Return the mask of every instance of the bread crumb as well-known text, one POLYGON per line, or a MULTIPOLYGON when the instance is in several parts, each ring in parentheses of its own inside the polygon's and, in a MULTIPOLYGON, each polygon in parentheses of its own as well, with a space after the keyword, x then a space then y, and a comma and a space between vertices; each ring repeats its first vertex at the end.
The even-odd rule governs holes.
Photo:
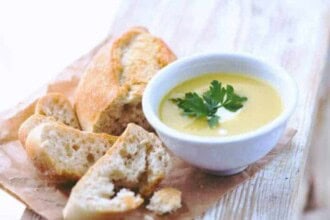
POLYGON ((162 215, 166 213, 174 212, 176 210, 181 207, 181 191, 178 190, 170 187, 166 187, 161 189, 153 194, 149 204, 146 208, 150 210, 155 212, 157 214, 162 215))
POLYGON ((149 215, 145 215, 144 218, 144 220, 154 220, 154 218, 153 217, 149 215))

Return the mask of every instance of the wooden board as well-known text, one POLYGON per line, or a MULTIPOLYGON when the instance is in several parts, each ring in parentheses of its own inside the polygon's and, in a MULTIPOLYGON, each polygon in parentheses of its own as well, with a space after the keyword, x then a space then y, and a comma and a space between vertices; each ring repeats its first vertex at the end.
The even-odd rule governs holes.
POLYGON ((120 7, 112 25, 110 33, 118 34, 132 26, 145 26, 153 33, 164 39, 179 57, 206 52, 247 52, 261 57, 269 61, 283 66, 297 81, 300 91, 299 101, 297 110, 290 122, 290 126, 296 128, 298 132, 291 145, 268 166, 254 178, 229 193, 216 204, 204 215, 204 219, 294 219, 302 208, 298 200, 298 195, 304 170, 310 137, 317 101, 316 97, 320 84, 326 51, 328 46, 329 24, 328 14, 329 10, 327 2, 322 0, 284 1, 277 0, 271 1, 249 0, 179 1, 153 1, 143 0, 141 1, 124 1, 120 7))
POLYGON ((314 129, 311 143, 311 147, 306 166, 306 176, 309 187, 309 197, 308 202, 306 205, 306 219, 328 219, 330 215, 330 174, 329 170, 330 164, 330 138, 329 134, 330 126, 330 96, 329 98, 330 90, 330 55, 329 53, 328 62, 324 73, 325 75, 322 81, 323 86, 320 95, 320 99, 319 108, 317 114, 317 121, 314 129))
POLYGON ((305 164, 311 130, 313 124, 317 93, 320 83, 328 42, 329 27, 328 14, 328 4, 324 1, 240 1, 236 0, 226 1, 199 1, 147 1, 125 2, 119 9, 115 22, 112 27, 111 33, 118 33, 133 25, 140 25, 148 27, 151 32, 162 37, 170 46, 179 57, 204 52, 226 52, 237 51, 251 53, 283 66, 297 80, 300 91, 299 102, 296 112, 289 125, 297 128, 298 132, 291 146, 270 165, 254 178, 227 195, 205 214, 205 218, 218 219, 293 219, 301 209, 297 200, 305 164))

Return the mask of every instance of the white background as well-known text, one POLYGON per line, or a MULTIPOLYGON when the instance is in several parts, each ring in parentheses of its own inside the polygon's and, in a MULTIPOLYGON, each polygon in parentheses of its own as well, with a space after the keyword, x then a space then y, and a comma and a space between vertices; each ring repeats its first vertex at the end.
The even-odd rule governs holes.
MULTIPOLYGON (((61 0, 53 1, 45 1, 31 0, 27 1, 9 0, 6 1, 0 0, 0 112, 14 105, 51 79, 67 65, 80 56, 87 52, 105 38, 110 29, 115 14, 119 4, 119 0, 113 0, 107 1, 103 0, 83 1, 72 0, 68 1, 61 0)), ((0 190, 0 220, 11 219, 9 220, 20 219, 25 207, 15 199, 4 192, 0 190)))

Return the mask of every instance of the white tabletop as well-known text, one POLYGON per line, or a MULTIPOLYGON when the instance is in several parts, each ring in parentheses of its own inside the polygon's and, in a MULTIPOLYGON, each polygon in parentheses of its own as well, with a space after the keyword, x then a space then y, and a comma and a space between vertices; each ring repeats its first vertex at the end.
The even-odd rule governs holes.
MULTIPOLYGON (((106 0, 86 1, 80 1, 76 0, 66 1, 62 0, 54 1, 47 1, 37 0, 23 1, 14 0, 12 1, 0 1, 0 111, 4 110, 16 104, 22 99, 27 96, 48 81, 74 60, 87 52, 102 40, 107 34, 119 4, 119 0, 104 1, 106 0)), ((24 210, 25 206, 3 191, 0 191, 0 219, 4 220, 8 219, 13 220, 20 218, 24 210)))

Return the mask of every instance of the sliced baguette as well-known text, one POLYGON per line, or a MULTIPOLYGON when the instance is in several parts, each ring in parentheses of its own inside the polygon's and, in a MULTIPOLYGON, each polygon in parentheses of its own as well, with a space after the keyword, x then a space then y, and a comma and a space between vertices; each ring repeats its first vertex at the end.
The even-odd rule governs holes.
POLYGON ((99 164, 102 164, 99 166, 106 166, 109 172, 109 178, 114 182, 116 186, 129 188, 138 190, 143 196, 147 196, 151 195, 155 188, 164 178, 170 167, 170 157, 157 136, 153 133, 148 132, 136 124, 130 123, 122 135, 118 139, 113 146, 102 159, 99 164), (109 162, 104 162, 103 160, 107 161, 109 162))
POLYGON ((141 100, 143 92, 148 82, 160 69, 176 59, 176 57, 163 41, 149 33, 145 28, 132 28, 125 33, 113 42, 106 45, 97 53, 86 70, 78 85, 75 95, 75 107, 79 121, 83 129, 87 131, 102 132, 108 133, 119 136, 130 122, 135 123, 149 130, 152 128, 148 123, 143 114, 141 106, 141 100))
POLYGON ((61 122, 69 126, 73 127, 80 130, 80 126, 75 112, 70 102, 63 94, 57 93, 49 93, 39 99, 36 105, 35 109, 35 113, 41 115, 54 117, 56 120, 61 122))
POLYGON ((22 123, 18 131, 18 135, 19 139, 24 147, 26 139, 31 130, 40 124, 44 122, 50 122, 57 121, 67 125, 75 128, 80 129, 79 123, 74 110, 71 105, 68 99, 63 95, 59 93, 50 93, 38 99, 35 109, 35 114, 31 116, 26 120, 22 123))
POLYGON ((150 204, 145 207, 148 209, 155 212, 157 214, 162 215, 168 213, 173 212, 179 208, 181 207, 181 191, 178 190, 170 187, 166 187, 161 189, 154 193, 150 200, 150 204))
POLYGON ((122 189, 117 193, 115 193, 114 184, 106 178, 104 176, 102 179, 98 178, 87 186, 85 190, 84 195, 78 195, 70 196, 69 200, 66 205, 63 211, 63 216, 64 220, 92 220, 123 219, 124 215, 134 210, 143 204, 144 200, 140 195, 136 194, 130 190, 126 189, 122 189))
MULTIPOLYGON (((133 196, 122 203, 120 207, 114 206, 112 197, 115 195, 115 188, 119 188, 123 187, 135 190, 145 196, 149 196, 164 177, 169 167, 170 159, 168 154, 157 137, 153 134, 146 131, 137 125, 129 123, 124 133, 118 139, 110 150, 94 164, 82 178, 78 182, 71 192, 68 202, 64 210, 63 215, 65 219, 80 219, 109 218, 115 215, 123 214, 138 207, 143 202, 139 195, 133 196)), ((118 194, 114 198, 118 198, 118 194)))
POLYGON ((26 139, 31 130, 32 130, 36 127, 42 123, 47 122, 55 122, 56 120, 55 118, 51 117, 47 117, 42 115, 36 114, 35 114, 31 116, 26 120, 22 123, 18 131, 18 135, 19 139, 23 146, 25 146, 26 139))
POLYGON ((47 123, 42 123, 33 129, 28 135, 26 140, 25 147, 28 155, 32 160, 36 167, 40 169, 48 178, 58 182, 76 181, 85 173, 90 166, 102 156, 113 144, 117 138, 107 134, 100 134, 84 132, 62 124, 58 122, 45 122, 47 123))

